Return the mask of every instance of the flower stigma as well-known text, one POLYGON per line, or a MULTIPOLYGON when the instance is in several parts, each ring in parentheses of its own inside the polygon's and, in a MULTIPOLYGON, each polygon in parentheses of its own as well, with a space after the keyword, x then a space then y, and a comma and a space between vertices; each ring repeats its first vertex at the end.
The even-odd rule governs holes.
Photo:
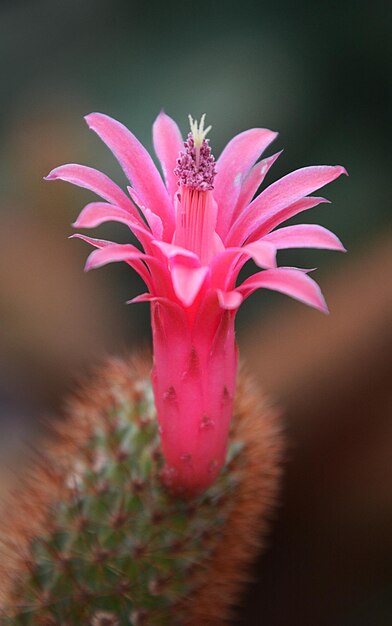
POLYGON ((211 125, 204 129, 204 123, 206 115, 207 114, 203 114, 200 120, 199 124, 196 119, 194 121, 192 117, 189 113, 188 117, 193 138, 196 154, 196 165, 198 168, 200 157, 200 149, 207 134, 212 129, 211 125))

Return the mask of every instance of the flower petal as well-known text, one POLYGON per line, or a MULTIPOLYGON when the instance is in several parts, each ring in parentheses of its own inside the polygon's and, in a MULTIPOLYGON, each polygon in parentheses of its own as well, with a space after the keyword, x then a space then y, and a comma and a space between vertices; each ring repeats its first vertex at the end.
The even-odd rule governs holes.
POLYGON ((92 113, 85 118, 90 128, 95 131, 114 154, 136 191, 143 205, 158 213, 162 219, 167 237, 171 238, 174 227, 174 209, 159 173, 152 159, 144 147, 126 127, 117 121, 105 115, 98 113, 92 113))
POLYGON ((186 260, 189 267, 200 267, 200 262, 199 258, 197 254, 183 247, 157 240, 153 240, 152 244, 161 250, 162 253, 169 259, 173 259, 181 257, 182 259, 186 260))
POLYGON ((273 242, 270 242, 263 240, 250 243, 240 248, 243 252, 250 256, 259 267, 266 268, 272 268, 276 267, 276 247, 273 242))
POLYGON ((162 239, 163 231, 163 226, 162 221, 159 216, 152 211, 148 208, 145 208, 143 212, 154 236, 159 239, 162 239))
POLYGON ((238 309, 241 304, 243 300, 243 297, 240 292, 236 290, 228 291, 223 291, 217 288, 217 294, 220 306, 225 309, 234 310, 238 309))
POLYGON ((173 300, 163 296, 159 296, 146 292, 145 292, 127 301, 126 304, 130 304, 148 302, 158 302, 172 308, 176 308, 179 312, 181 309, 177 303, 173 302, 173 300))
POLYGON ((329 230, 319 225, 307 224, 300 224, 281 228, 266 235, 263 239, 264 242, 270 242, 274 244, 277 249, 300 248, 315 248, 328 249, 342 251, 346 251, 343 245, 335 234, 329 230))
POLYGON ((240 268, 237 270, 238 261, 245 256, 242 248, 238 247, 234 248, 227 248, 214 257, 210 263, 211 279, 211 287, 217 289, 221 289, 225 291, 230 291, 234 286, 240 268))
POLYGON ((93 228, 109 221, 119 222, 128 226, 141 243, 146 250, 149 243, 153 237, 152 233, 143 222, 138 222, 125 210, 116 206, 109 204, 97 202, 86 205, 72 226, 78 228, 93 228))
POLYGON ((177 178, 174 173, 176 162, 180 152, 183 148, 183 142, 180 130, 174 120, 167 115, 162 111, 156 119, 153 125, 153 142, 155 151, 161 163, 166 185, 169 195, 173 198, 178 188, 177 183, 177 178))
POLYGON ((100 267, 108 263, 131 260, 140 259, 147 256, 132 244, 114 244, 94 251, 90 254, 86 262, 85 269, 87 271, 100 267))
POLYGON ((45 178, 45 180, 55 180, 59 179, 73 184, 83 188, 89 189, 109 202, 118 206, 124 209, 140 222, 142 221, 136 209, 126 194, 107 176, 103 173, 95 169, 86 166, 75 164, 66 164, 53 169, 45 178))
POLYGON ((214 196, 219 208, 218 220, 216 230, 223 240, 230 228, 233 211, 239 197, 242 185, 247 174, 260 155, 276 137, 277 133, 269 130, 257 128, 248 130, 234 137, 227 145, 220 156, 216 164, 217 175, 215 181, 214 196))
POLYGON ((233 213, 233 220, 237 219, 238 215, 246 208, 253 198, 257 191, 257 190, 264 180, 269 170, 280 155, 282 154, 283 150, 257 163, 253 167, 244 181, 236 206, 233 213))
POLYGON ((154 236, 159 239, 162 239, 163 233, 163 226, 161 218, 155 213, 150 209, 145 207, 142 203, 140 198, 133 187, 127 185, 127 189, 131 197, 135 204, 139 209, 144 216, 154 236))
POLYGON ((230 291, 232 285, 234 285, 239 272, 248 259, 252 258, 259 267, 268 268, 276 268, 276 247, 269 242, 259 241, 261 242, 254 242, 243 247, 235 247, 227 248, 213 258, 210 265, 211 275, 211 287, 230 291))
POLYGON ((258 288, 265 288, 281 292, 309 305, 327 314, 328 309, 318 284, 305 273, 297 269, 285 268, 277 268, 259 272, 245 280, 237 289, 246 298, 258 288))
POLYGON ((191 267, 181 262, 176 262, 173 266, 171 272, 174 291, 185 307, 191 306, 200 290, 203 283, 209 271, 208 267, 191 267))
POLYGON ((74 234, 69 237, 69 239, 77 238, 75 239, 80 239, 99 249, 109 246, 113 245, 117 245, 116 242, 112 242, 112 241, 93 238, 80 234, 74 234))
POLYGON ((219 289, 225 292, 233 290, 238 275, 241 269, 250 258, 253 258, 256 264, 264 268, 272 268, 276 267, 276 247, 268 242, 255 242, 256 246, 253 243, 243 247, 234 247, 225 249, 214 257, 210 264, 210 270, 211 274, 210 283, 212 289, 219 289))
POLYGON ((78 234, 74 234, 69 238, 79 238, 99 249, 89 255, 85 265, 85 271, 101 266, 107 263, 123 260, 129 264, 140 276, 144 281, 149 289, 151 289, 152 285, 149 273, 146 266, 141 260, 141 259, 155 262, 156 260, 144 254, 135 247, 128 243, 127 245, 137 251, 135 254, 129 253, 126 258, 110 258, 110 249, 115 257, 115 249, 123 246, 110 241, 97 239, 78 234))
POLYGON ((268 187, 250 204, 247 210, 239 216, 230 231, 226 245, 239 245, 254 233, 257 228, 268 219, 283 209, 303 198, 317 189, 332 181, 342 174, 348 174, 342 166, 312 166, 297 170, 285 176, 268 187))
POLYGON ((321 203, 331 203, 328 199, 322 197, 308 196, 276 212, 273 211, 267 214, 264 219, 261 219, 259 225, 251 235, 247 241, 253 241, 265 237, 272 229, 303 211, 310 209, 321 203))
POLYGON ((71 225, 77 228, 93 228, 102 224, 108 221, 118 221, 126 224, 127 225, 133 224, 134 222, 127 211, 117 206, 102 202, 93 202, 85 206, 74 223, 71 225))
POLYGON ((126 304, 130 304, 148 302, 159 299, 158 297, 151 294, 147 292, 140 294, 132 299, 127 301, 126 304))

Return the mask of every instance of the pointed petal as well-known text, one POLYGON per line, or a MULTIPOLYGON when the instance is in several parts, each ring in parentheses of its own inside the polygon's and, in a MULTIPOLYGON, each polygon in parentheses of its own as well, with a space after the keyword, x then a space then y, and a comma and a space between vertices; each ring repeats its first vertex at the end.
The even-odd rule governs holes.
POLYGON ((268 268, 272 268, 276 267, 276 247, 268 242, 256 242, 243 247, 236 247, 228 248, 221 252, 213 258, 210 264, 211 278, 210 282, 212 288, 221 289, 224 291, 231 291, 235 284, 238 275, 241 269, 251 257, 259 267, 268 268))
POLYGON ((45 178, 45 180, 55 180, 59 179, 90 190, 109 202, 118 206, 124 209, 140 222, 141 219, 136 209, 126 194, 107 176, 103 173, 95 169, 86 166, 75 164, 66 164, 53 169, 45 178))
POLYGON ((269 170, 280 155, 282 154, 283 150, 282 150, 277 153, 257 163, 253 167, 244 181, 233 215, 233 220, 237 219, 238 215, 246 208, 253 198, 257 191, 257 190, 262 183, 269 170))
POLYGON ((89 237, 81 234, 74 234, 69 237, 69 239, 77 238, 75 239, 80 239, 93 246, 100 249, 109 246, 113 245, 117 245, 116 242, 89 237))
POLYGON ((143 212, 154 236, 159 239, 162 239, 163 233, 163 226, 162 221, 159 216, 149 209, 145 208, 143 212))
POLYGON ((256 128, 248 130, 238 135, 231 140, 223 151, 216 164, 217 175, 215 179, 214 196, 219 208, 217 226, 216 230, 223 240, 227 233, 231 224, 232 214, 240 193, 243 182, 249 171, 260 155, 276 137, 277 133, 269 130, 256 128))
POLYGON ((85 118, 90 128, 95 131, 114 154, 139 196, 143 205, 158 213, 163 221, 167 237, 171 238, 174 226, 174 209, 162 180, 156 167, 147 151, 131 132, 119 122, 105 115, 98 113, 92 113, 85 118))
POLYGON ((126 304, 130 304, 148 302, 158 299, 157 297, 152 294, 145 292, 127 301, 126 304))
POLYGON ((133 187, 127 185, 127 189, 131 197, 135 204, 139 209, 144 216, 155 238, 162 239, 163 233, 163 226, 161 218, 155 213, 150 209, 145 207, 142 203, 140 198, 133 187))
POLYGON ((187 265, 190 267, 196 267, 200 266, 200 262, 199 258, 197 254, 183 247, 157 240, 152 241, 152 243, 155 247, 159 248, 164 255, 169 259, 179 258, 180 257, 187 260, 187 265))
POLYGON ((243 300, 243 297, 240 292, 236 290, 228 291, 223 291, 218 288, 217 294, 220 306, 225 309, 234 310, 238 309, 241 304, 243 300))
POLYGON ((108 221, 118 221, 128 225, 133 223, 133 221, 130 217, 129 213, 125 210, 116 206, 102 202, 94 202, 85 206, 72 226, 76 228, 93 228, 102 224, 108 221))
MULTIPOLYGON (((78 234, 74 234, 69 238, 77 238, 82 240, 97 248, 97 250, 90 254, 86 262, 85 271, 89 270, 120 259, 109 259, 100 261, 100 257, 92 256, 99 253, 107 253, 109 258, 109 250, 117 248, 121 245, 110 241, 97 239, 78 234)), ((140 260, 142 256, 144 260, 152 258, 146 255, 145 255, 136 248, 132 246, 140 255, 129 256, 125 259, 121 259, 128 263, 140 276, 144 281, 149 289, 151 289, 151 284, 150 275, 144 263, 140 260)))
POLYGON ((177 183, 177 178, 174 173, 176 162, 180 152, 183 148, 183 142, 180 130, 174 120, 168 116, 162 111, 158 116, 153 125, 153 142, 155 151, 161 163, 166 184, 167 189, 172 199, 178 188, 177 183))
POLYGON ((257 240, 269 233, 272 229, 303 211, 313 208, 321 203, 331 203, 328 199, 321 197, 309 196, 298 201, 284 208, 277 212, 272 211, 271 214, 267 214, 264 219, 261 220, 258 227, 249 238, 249 241, 257 240))
POLYGON ((281 292, 309 305, 327 314, 328 309, 318 284, 305 273, 296 269, 284 268, 277 268, 260 272, 245 280, 237 289, 246 298, 258 288, 265 288, 281 292))
POLYGON ((336 235, 329 230, 319 225, 307 224, 300 224, 281 228, 266 235, 263 240, 274 244, 277 249, 300 248, 316 248, 336 250, 345 252, 345 248, 336 235))
POLYGON ((139 240, 146 250, 153 237, 151 232, 143 222, 138 222, 125 210, 113 205, 98 202, 86 205, 72 226, 78 228, 93 228, 107 222, 112 221, 122 223, 129 227, 133 233, 139 240))
POLYGON ((253 200, 246 211, 239 216, 230 231, 226 245, 239 245, 249 237, 267 220, 285 208, 300 200, 317 189, 334 180, 346 171, 342 166, 313 166, 300 169, 289 174, 272 184, 253 200))
POLYGON ((94 251, 90 254, 86 262, 85 269, 87 271, 100 267, 108 263, 131 260, 140 259, 146 256, 146 255, 131 244, 114 244, 94 251))
POLYGON ((177 296, 186 308, 192 305, 209 271, 207 267, 190 267, 180 262, 176 262, 171 271, 172 279, 174 290, 177 296))
POLYGON ((114 205, 101 202, 96 202, 86 205, 76 220, 72 225, 77 228, 92 228, 109 221, 115 221, 123 223, 127 225, 133 230, 142 231, 146 234, 149 234, 148 228, 143 223, 135 220, 126 210, 114 205))
POLYGON ((225 291, 229 291, 234 287, 236 278, 240 269, 235 269, 240 258, 245 256, 242 248, 237 247, 235 248, 227 248, 213 258, 210 264, 211 278, 211 287, 217 289, 221 289, 225 291))
POLYGON ((242 251, 251 257, 258 266, 264 268, 272 268, 276 267, 276 247, 273 242, 270 242, 263 240, 259 241, 253 242, 242 247, 242 251))
POLYGON ((158 302, 164 304, 169 307, 173 308, 177 310, 182 311, 181 307, 177 303, 173 302, 173 300, 163 296, 159 296, 146 292, 137 296, 126 302, 126 304, 130 304, 148 302, 158 302))

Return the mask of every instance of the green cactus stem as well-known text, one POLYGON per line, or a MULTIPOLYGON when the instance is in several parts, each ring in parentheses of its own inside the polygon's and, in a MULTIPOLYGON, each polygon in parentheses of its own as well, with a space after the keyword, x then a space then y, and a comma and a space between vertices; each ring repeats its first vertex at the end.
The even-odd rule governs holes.
POLYGON ((225 624, 229 609, 243 583, 244 573, 257 545, 274 501, 278 483, 281 442, 275 414, 256 402, 248 383, 240 383, 233 429, 226 463, 218 480, 202 495, 186 500, 170 493, 159 478, 163 465, 151 387, 145 366, 132 361, 111 360, 68 404, 65 418, 52 427, 39 454, 30 459, 5 496, 0 521, 0 577, 4 582, 0 603, 1 626, 75 626, 81 624, 95 626, 182 626, 186 624, 225 624), (225 586, 219 579, 226 577, 225 586))

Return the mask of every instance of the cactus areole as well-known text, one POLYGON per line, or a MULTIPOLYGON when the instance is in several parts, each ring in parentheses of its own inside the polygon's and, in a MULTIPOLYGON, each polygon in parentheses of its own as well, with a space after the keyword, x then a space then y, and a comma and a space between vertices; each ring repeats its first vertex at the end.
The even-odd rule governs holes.
POLYGON ((276 137, 276 133, 262 128, 250 129, 232 138, 216 162, 211 152, 203 115, 199 123, 190 118, 191 131, 184 144, 176 123, 162 111, 154 123, 152 140, 164 174, 162 179, 149 154, 132 133, 117 121, 98 113, 89 114, 85 120, 113 152, 129 180, 128 195, 104 174, 89 167, 72 164, 57 167, 46 178, 61 179, 94 191, 106 201, 87 204, 74 224, 78 228, 91 228, 109 220, 126 224, 138 239, 142 247, 75 235, 97 248, 87 259, 86 270, 112 262, 124 261, 139 273, 149 290, 130 302, 150 302, 154 357, 152 377, 162 448, 166 463, 162 478, 170 488, 185 495, 192 495, 205 489, 216 479, 224 462, 236 383, 237 357, 234 329, 235 315, 242 302, 259 287, 282 292, 324 312, 328 310, 317 283, 302 269, 276 266, 276 251, 283 248, 307 247, 345 250, 338 238, 328 230, 318 225, 299 224, 276 229, 282 222, 326 200, 309 194, 347 172, 340 166, 312 166, 293 171, 254 196, 280 152, 257 162, 260 155, 276 137), (239 284, 237 279, 241 269, 250 258, 262 269, 239 284))

